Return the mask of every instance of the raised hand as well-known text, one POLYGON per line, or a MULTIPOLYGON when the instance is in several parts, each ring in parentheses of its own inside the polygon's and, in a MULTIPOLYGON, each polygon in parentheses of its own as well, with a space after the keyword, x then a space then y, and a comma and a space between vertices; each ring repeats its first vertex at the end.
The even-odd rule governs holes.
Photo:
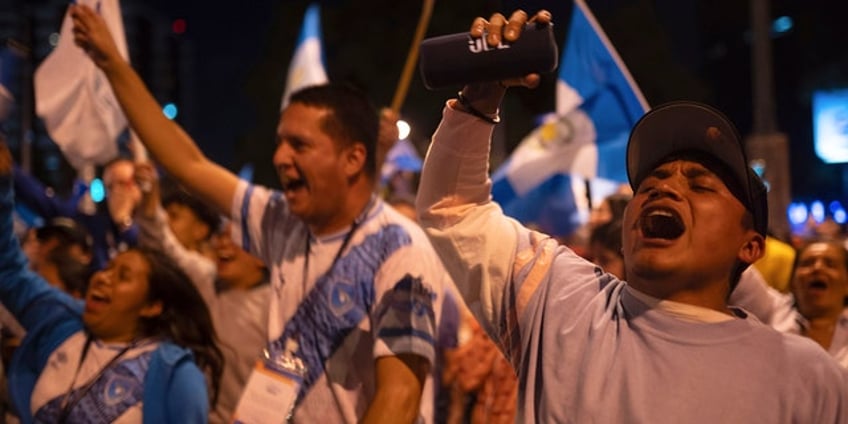
MULTIPOLYGON (((522 77, 493 82, 482 82, 469 84, 464 87, 459 98, 461 101, 453 103, 455 108, 480 116, 485 120, 492 122, 497 122, 496 115, 505 92, 508 87, 519 86, 534 88, 539 84, 541 77, 537 74, 533 73, 522 77)), ((535 23, 541 25, 547 25, 551 23, 551 14, 545 10, 541 10, 531 18, 522 10, 517 10, 507 19, 501 13, 495 13, 487 20, 481 17, 474 18, 468 35, 474 38, 484 37, 487 44, 493 47, 499 45, 502 40, 513 42, 520 38, 527 23, 535 23)))
POLYGON ((161 203, 158 174, 156 169, 151 162, 141 162, 135 164, 134 178, 140 189, 142 195, 139 210, 145 217, 150 218, 154 217, 158 208, 161 203))
POLYGON ((74 41, 76 45, 83 49, 86 53, 99 68, 104 69, 116 61, 122 61, 123 59, 103 18, 96 12, 86 5, 74 4, 70 4, 71 17, 74 25, 73 29, 74 41))
MULTIPOLYGON (((470 36, 474 38, 480 38, 485 36, 485 41, 489 46, 496 47, 503 41, 514 42, 520 38, 527 23, 534 23, 540 25, 547 25, 551 23, 551 14, 545 10, 538 11, 533 17, 528 17, 527 13, 522 10, 515 10, 508 19, 500 13, 495 13, 487 20, 482 17, 475 18, 469 31, 470 36)), ((539 82, 539 74, 532 74, 519 78, 506 80, 499 82, 503 87, 514 86, 536 87, 539 82)))

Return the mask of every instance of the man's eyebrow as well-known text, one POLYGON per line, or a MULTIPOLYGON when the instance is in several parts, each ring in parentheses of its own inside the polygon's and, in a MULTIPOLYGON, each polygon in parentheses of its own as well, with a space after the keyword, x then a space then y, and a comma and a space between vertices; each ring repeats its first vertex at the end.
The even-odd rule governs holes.
POLYGON ((696 178, 706 176, 711 176, 716 174, 704 167, 698 166, 696 167, 689 167, 684 170, 683 174, 688 178, 696 178))
POLYGON ((646 178, 655 177, 653 178, 658 178, 660 179, 665 178, 671 175, 671 171, 665 169, 661 166, 653 169, 646 177, 646 178))

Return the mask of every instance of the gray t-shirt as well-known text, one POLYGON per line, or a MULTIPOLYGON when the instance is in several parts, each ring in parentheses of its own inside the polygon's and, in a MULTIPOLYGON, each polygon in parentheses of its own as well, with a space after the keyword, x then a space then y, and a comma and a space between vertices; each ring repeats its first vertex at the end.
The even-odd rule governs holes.
POLYGON ((531 231, 504 215, 497 204, 490 202, 488 175, 488 147, 492 126, 448 106, 425 161, 418 201, 419 214, 430 237, 468 305, 514 365, 520 379, 519 420, 525 422, 621 423, 626 422, 674 423, 848 423, 848 378, 843 370, 810 339, 778 333, 740 309, 732 319, 706 323, 682 319, 638 300, 626 285, 548 237, 531 231))

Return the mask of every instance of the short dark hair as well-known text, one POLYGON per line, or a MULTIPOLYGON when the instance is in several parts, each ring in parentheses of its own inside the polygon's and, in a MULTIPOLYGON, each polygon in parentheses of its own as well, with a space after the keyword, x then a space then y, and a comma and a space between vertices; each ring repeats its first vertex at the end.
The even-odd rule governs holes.
POLYGON ((376 150, 379 127, 379 116, 376 109, 363 92, 347 84, 335 84, 332 83, 307 87, 292 94, 290 98, 290 105, 296 103, 329 110, 330 114, 322 122, 322 130, 336 141, 348 145, 359 141, 365 146, 367 155, 365 166, 366 174, 372 179, 377 175, 376 150))
POLYGON ((615 252, 620 256, 622 256, 622 221, 619 219, 615 219, 600 225, 592 230, 590 237, 590 245, 597 243, 604 247, 604 248, 615 252))
POLYGON ((193 196, 181 188, 177 188, 165 196, 162 201, 163 207, 166 207, 172 204, 176 204, 184 206, 190 209, 198 219, 208 226, 209 230, 207 237, 208 238, 218 230, 221 224, 221 219, 219 214, 211 207, 206 203, 193 196))
POLYGON ((37 240, 44 242, 51 239, 57 240, 59 244, 58 248, 64 248, 76 245, 80 247, 86 253, 90 253, 93 245, 93 240, 89 231, 83 226, 72 218, 64 217, 55 217, 42 226, 35 230, 37 240))

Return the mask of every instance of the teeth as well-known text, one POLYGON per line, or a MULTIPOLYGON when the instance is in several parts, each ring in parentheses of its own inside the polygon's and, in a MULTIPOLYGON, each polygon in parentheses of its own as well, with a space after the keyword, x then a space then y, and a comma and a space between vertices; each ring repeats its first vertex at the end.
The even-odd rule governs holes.
POLYGON ((671 240, 676 239, 682 235, 685 229, 679 218, 673 211, 662 209, 651 209, 640 220, 640 224, 643 234, 647 237, 671 240))
POLYGON ((658 216, 673 217, 672 213, 668 211, 664 210, 653 210, 648 213, 647 216, 658 216))

